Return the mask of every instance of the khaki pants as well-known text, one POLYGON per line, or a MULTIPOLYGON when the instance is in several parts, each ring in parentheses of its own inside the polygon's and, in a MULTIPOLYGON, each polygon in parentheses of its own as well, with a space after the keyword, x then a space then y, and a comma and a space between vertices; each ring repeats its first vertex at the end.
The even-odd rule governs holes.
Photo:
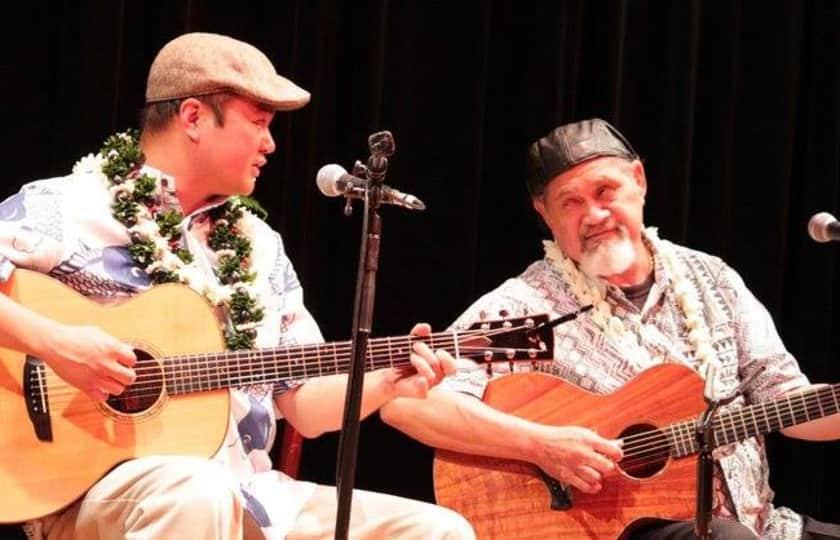
MULTIPOLYGON (((213 461, 186 457, 146 457, 122 464, 93 486, 83 498, 57 515, 45 518, 43 532, 48 540, 165 539, 260 539, 264 536, 243 509, 242 500, 231 488, 235 484, 226 470, 213 461)), ((430 504, 378 493, 355 490, 348 536, 354 539, 376 539, 383 538, 472 540, 476 537, 466 520, 450 510, 430 504)), ((336 511, 336 491, 335 487, 317 486, 314 493, 305 503, 287 537, 290 540, 333 539, 336 511)))

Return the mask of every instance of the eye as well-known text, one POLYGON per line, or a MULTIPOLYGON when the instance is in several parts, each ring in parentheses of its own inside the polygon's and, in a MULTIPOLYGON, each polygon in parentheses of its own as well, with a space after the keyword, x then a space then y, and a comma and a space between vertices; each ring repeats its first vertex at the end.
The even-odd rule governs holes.
POLYGON ((582 199, 575 197, 568 197, 561 200, 560 203, 561 207, 568 210, 573 209, 577 207, 582 203, 582 199))
POLYGON ((597 189, 596 194, 599 199, 606 199, 608 200, 614 198, 615 190, 615 186, 606 185, 602 185, 597 189))

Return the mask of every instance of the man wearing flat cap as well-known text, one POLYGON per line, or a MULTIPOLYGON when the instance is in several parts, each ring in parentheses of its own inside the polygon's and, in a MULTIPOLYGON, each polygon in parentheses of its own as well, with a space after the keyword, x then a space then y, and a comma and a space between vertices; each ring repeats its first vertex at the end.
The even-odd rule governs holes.
MULTIPOLYGON (((68 176, 31 182, 0 205, 0 269, 7 280, 17 267, 44 272, 93 300, 111 304, 146 290, 158 283, 178 282, 189 286, 215 306, 229 351, 322 342, 321 332, 303 303, 302 289, 279 235, 266 224, 261 207, 247 197, 275 145, 269 128, 276 112, 298 109, 309 101, 309 93, 276 72, 269 59, 254 46, 223 35, 190 32, 164 45, 150 68, 139 135, 130 131, 108 137, 101 151, 81 159, 68 176)), ((214 457, 144 456, 117 465, 68 508, 28 523, 29 536, 61 539, 178 538, 230 539, 248 537, 303 539, 333 538, 336 509, 336 489, 293 480, 272 469, 268 454, 275 432, 275 420, 280 414, 307 438, 340 428, 346 380, 343 374, 269 384, 247 377, 232 388, 227 436, 214 457)), ((131 346, 93 326, 75 326, 47 318, 0 294, 0 344, 43 360, 56 374, 73 387, 74 399, 103 405, 131 388, 142 370, 131 346)), ((360 490, 355 491, 348 534, 354 538, 474 539, 470 525, 455 512, 429 504, 360 490)), ((366 416, 397 395, 421 398, 453 368, 453 358, 418 341, 410 358, 416 372, 388 368, 367 373, 361 412, 366 416)), ((193 388, 190 376, 210 373, 209 382, 233 375, 219 362, 195 365, 186 357, 166 370, 175 391, 193 388)), ((191 325, 191 321, 172 321, 161 305, 143 315, 156 324, 191 325)), ((417 325, 415 334, 428 335, 428 325, 417 325)))
MULTIPOLYGON (((610 394, 629 383, 644 370, 664 364, 681 364, 702 377, 715 377, 712 386, 719 398, 743 391, 721 411, 735 411, 747 404, 765 402, 809 387, 809 382, 783 344, 766 309, 752 295, 736 272, 720 259, 659 238, 655 228, 644 228, 643 217, 647 180, 639 155, 615 127, 598 118, 560 126, 530 146, 527 186, 534 208, 554 238, 544 242, 545 257, 475 302, 452 325, 458 330, 505 310, 511 317, 544 312, 556 317, 593 306, 573 321, 554 327, 555 358, 545 366, 534 366, 592 394, 610 394)), ((431 446, 469 454, 530 462, 570 489, 572 509, 581 501, 597 501, 599 495, 619 498, 613 513, 603 507, 593 515, 582 505, 579 528, 566 533, 575 538, 599 538, 594 522, 608 530, 619 506, 622 511, 633 504, 633 493, 621 495, 612 484, 643 451, 632 446, 633 436, 609 441, 590 429, 545 424, 498 411, 480 401, 491 378, 482 367, 464 367, 431 392, 427 400, 397 399, 382 409, 383 420, 431 446)), ((762 538, 781 539, 834 537, 838 529, 773 505, 762 436, 722 444, 715 452, 712 536, 721 539, 762 538)), ((835 415, 784 429, 785 435, 820 441, 840 437, 840 416, 835 415)), ((691 521, 636 523, 632 538, 694 538, 691 521)), ((481 522, 472 520, 479 537, 505 537, 511 521, 485 513, 481 522)), ((533 503, 544 506, 544 532, 552 530, 547 488, 545 498, 533 503)), ((473 500, 465 496, 462 506, 452 505, 471 519, 473 500)), ((627 520, 630 531, 636 519, 652 516, 642 513, 627 520)), ((670 494, 665 487, 660 498, 686 494, 670 494)), ((685 506, 693 513, 692 498, 685 506)), ((540 521, 535 513, 532 528, 540 521)))

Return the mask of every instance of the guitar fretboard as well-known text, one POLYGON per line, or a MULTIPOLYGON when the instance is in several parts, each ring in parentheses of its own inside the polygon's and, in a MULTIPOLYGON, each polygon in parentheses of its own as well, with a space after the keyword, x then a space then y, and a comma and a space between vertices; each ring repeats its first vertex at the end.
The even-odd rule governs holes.
MULTIPOLYGON (((769 433, 840 412, 840 402, 838 398, 839 385, 831 385, 783 397, 773 401, 751 405, 730 411, 719 413, 713 424, 715 446, 737 442, 753 436, 769 433)), ((695 420, 690 420, 670 425, 664 430, 671 445, 671 454, 676 457, 682 457, 699 452, 699 447, 695 434, 695 420)))
MULTIPOLYGON (((286 380, 298 380, 335 374, 347 373, 351 367, 352 353, 350 341, 243 351, 237 351, 170 357, 164 360, 164 376, 169 394, 180 394, 275 382, 286 380)), ((433 349, 444 348, 452 351, 456 334, 441 333, 421 338, 414 336, 376 338, 368 341, 366 370, 409 365, 413 342, 423 340, 433 349)))

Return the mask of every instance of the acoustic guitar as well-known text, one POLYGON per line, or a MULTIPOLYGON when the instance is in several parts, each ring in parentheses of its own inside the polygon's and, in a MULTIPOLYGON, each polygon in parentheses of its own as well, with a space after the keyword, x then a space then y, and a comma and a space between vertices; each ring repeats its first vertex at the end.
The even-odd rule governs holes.
MULTIPOLYGON (((647 369, 614 393, 603 395, 589 393, 554 376, 541 373, 513 373, 490 382, 483 400, 492 407, 541 424, 583 426, 597 431, 602 437, 622 439, 624 455, 617 472, 605 477, 599 494, 586 494, 562 485, 532 464, 437 450, 434 465, 434 486, 437 502, 466 516, 482 539, 542 539, 547 538, 604 539, 619 538, 649 518, 679 520, 694 519, 698 446, 695 436, 696 419, 705 409, 702 379, 690 368, 675 364, 664 364, 647 369)), ((713 440, 716 447, 837 413, 839 384, 812 389, 767 402, 718 413, 713 424, 713 440)))
MULTIPOLYGON (((0 486, 3 490, 0 523, 20 522, 50 514, 73 502, 110 469, 124 460, 150 455, 180 455, 213 456, 225 439, 230 405, 228 388, 309 378, 349 372, 352 346, 349 341, 245 351, 225 351, 224 339, 214 310, 205 299, 184 285, 173 284, 159 285, 116 306, 100 306, 48 276, 18 269, 0 290, 28 308, 61 322, 97 326, 133 346, 138 358, 135 384, 104 402, 96 402, 58 377, 43 361, 9 349, 0 349, 0 486)), ((444 348, 459 356, 487 362, 549 359, 553 352, 553 334, 545 315, 486 322, 463 332, 438 333, 422 338, 411 336, 378 338, 368 341, 366 370, 395 366, 410 370, 411 344, 422 339, 434 349, 444 348)))

